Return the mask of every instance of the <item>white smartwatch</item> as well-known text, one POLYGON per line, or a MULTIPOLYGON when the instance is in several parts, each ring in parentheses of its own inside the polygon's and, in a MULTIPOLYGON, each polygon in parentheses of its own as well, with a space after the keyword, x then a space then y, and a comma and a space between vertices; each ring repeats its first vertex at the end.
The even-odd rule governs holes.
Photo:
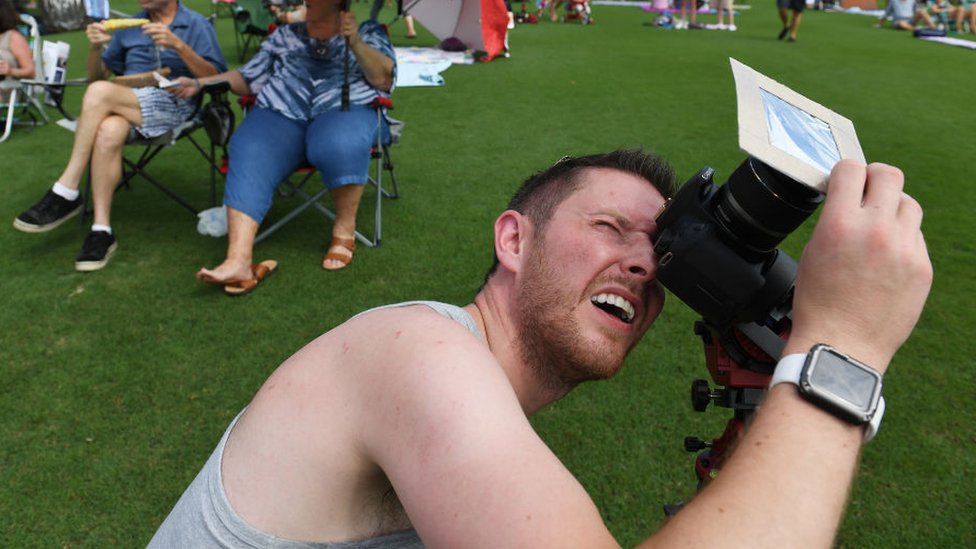
POLYGON ((803 398, 835 416, 855 425, 866 425, 864 443, 868 442, 877 434, 885 409, 885 402, 882 396, 882 376, 874 369, 826 345, 817 344, 807 354, 793 354, 782 357, 776 367, 769 388, 783 382, 795 384, 803 398))

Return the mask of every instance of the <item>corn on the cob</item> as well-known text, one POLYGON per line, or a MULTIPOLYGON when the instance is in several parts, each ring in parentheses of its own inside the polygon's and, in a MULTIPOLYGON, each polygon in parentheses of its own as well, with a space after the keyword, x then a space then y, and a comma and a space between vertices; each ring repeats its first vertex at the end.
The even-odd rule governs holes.
POLYGON ((147 24, 150 20, 143 18, 117 18, 113 19, 107 19, 102 22, 107 32, 110 32, 126 28, 140 26, 147 24))

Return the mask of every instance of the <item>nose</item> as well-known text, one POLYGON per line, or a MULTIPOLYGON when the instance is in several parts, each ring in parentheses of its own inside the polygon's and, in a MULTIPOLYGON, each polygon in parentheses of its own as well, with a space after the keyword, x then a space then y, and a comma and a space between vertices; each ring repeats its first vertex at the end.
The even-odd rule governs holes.
POLYGON ((629 248, 626 258, 622 266, 625 271, 630 275, 637 278, 642 282, 646 282, 654 279, 656 274, 657 260, 657 256, 650 241, 646 241, 634 245, 629 248))

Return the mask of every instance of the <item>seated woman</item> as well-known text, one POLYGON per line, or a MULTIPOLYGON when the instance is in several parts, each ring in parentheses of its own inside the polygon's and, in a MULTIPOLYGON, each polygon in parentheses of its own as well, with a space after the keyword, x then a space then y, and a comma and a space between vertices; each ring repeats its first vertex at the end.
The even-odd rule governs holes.
MULTIPOLYGON (((35 66, 30 48, 25 38, 17 28, 21 20, 10 0, 0 0, 0 81, 10 79, 31 79, 35 77, 35 66)), ((9 102, 10 92, 14 82, 10 82, 5 85, 0 82, 0 104, 9 102)))
POLYGON ((226 259, 214 269, 201 269, 196 275, 201 281, 225 286, 228 293, 245 293, 264 276, 252 271, 252 249, 258 227, 270 207, 276 185, 307 161, 318 169, 334 200, 336 211, 331 243, 322 263, 323 269, 336 270, 350 264, 355 247, 356 212, 368 174, 371 144, 375 142, 377 127, 375 110, 369 105, 375 97, 391 93, 394 83, 395 53, 384 29, 373 20, 358 26, 353 13, 340 11, 341 0, 307 0, 307 20, 280 27, 265 41, 256 56, 240 69, 198 80, 182 78, 174 93, 185 97, 199 93, 201 82, 227 80, 235 94, 256 94, 258 100, 230 141, 229 168, 224 197, 228 219, 228 247, 226 259), (349 110, 341 111, 341 94, 347 38, 349 51, 349 110))
POLYGON ((916 4, 915 0, 889 0, 885 13, 881 17, 877 26, 881 28, 886 20, 890 20, 890 23, 893 29, 915 31, 919 23, 924 23, 927 28, 936 28, 935 24, 928 12, 925 3, 916 4))
POLYGON ((955 7, 952 16, 954 17, 955 31, 960 34, 965 33, 965 27, 964 22, 969 22, 969 34, 976 34, 976 0, 960 0, 959 5, 955 7))

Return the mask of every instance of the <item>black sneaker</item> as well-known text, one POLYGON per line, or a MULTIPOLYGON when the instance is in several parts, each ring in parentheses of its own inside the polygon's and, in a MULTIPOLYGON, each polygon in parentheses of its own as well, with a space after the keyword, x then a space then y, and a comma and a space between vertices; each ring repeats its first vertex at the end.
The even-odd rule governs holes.
POLYGON ((33 233, 45 232, 55 228, 67 220, 80 213, 84 205, 80 194, 75 200, 70 201, 49 190, 40 201, 24 212, 17 216, 13 223, 14 228, 24 232, 33 233))
POLYGON ((117 242, 113 234, 102 231, 90 231, 85 240, 80 255, 76 258, 75 265, 76 271, 86 272, 98 270, 104 267, 117 248, 117 242))

